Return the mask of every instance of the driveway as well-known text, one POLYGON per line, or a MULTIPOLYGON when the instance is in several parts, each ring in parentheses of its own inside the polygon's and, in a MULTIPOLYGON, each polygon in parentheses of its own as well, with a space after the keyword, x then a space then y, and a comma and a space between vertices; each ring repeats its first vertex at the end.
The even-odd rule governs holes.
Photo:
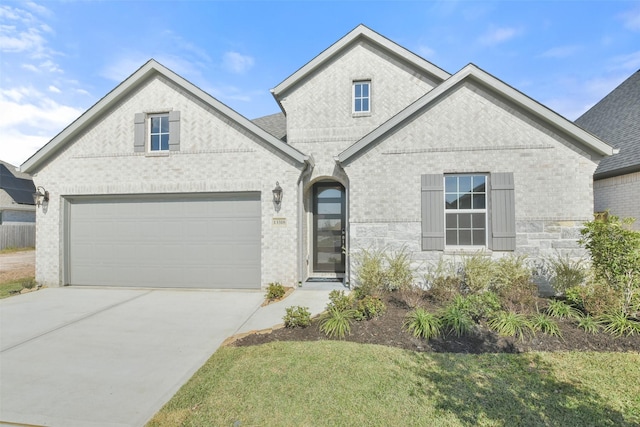
POLYGON ((139 426, 144 424, 212 354, 226 338, 245 328, 247 321, 258 309, 263 299, 262 291, 225 291, 83 288, 53 288, 0 300, 0 424, 18 424, 60 426, 139 426))

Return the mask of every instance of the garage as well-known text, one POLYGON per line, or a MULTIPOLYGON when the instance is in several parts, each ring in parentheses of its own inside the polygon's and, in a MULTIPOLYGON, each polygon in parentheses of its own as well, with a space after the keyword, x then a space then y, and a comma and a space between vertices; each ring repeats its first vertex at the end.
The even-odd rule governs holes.
POLYGON ((65 198, 66 212, 66 263, 65 283, 70 285, 97 286, 233 289, 260 289, 261 220, 260 194, 255 192, 239 193, 222 193, 69 197, 65 198))

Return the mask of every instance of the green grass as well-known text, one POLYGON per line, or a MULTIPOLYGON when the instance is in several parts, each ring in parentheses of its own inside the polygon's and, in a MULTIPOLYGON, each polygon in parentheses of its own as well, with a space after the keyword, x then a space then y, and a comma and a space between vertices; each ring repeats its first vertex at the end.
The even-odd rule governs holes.
POLYGON ((33 247, 24 247, 20 248, 12 247, 7 247, 7 248, 0 250, 0 254, 5 254, 19 252, 28 251, 32 251, 36 249, 33 247))
POLYGON ((10 296, 12 291, 19 291, 23 289, 23 285, 26 281, 33 280, 33 276, 27 277, 0 283, 0 299, 5 298, 10 296))
POLYGON ((244 348, 223 347, 194 375, 150 422, 148 426, 353 426, 425 425, 442 426, 547 426, 551 425, 574 426, 634 426, 640 422, 640 353, 598 353, 578 352, 468 355, 457 354, 419 353, 387 347, 332 341, 312 342, 279 342, 244 348))

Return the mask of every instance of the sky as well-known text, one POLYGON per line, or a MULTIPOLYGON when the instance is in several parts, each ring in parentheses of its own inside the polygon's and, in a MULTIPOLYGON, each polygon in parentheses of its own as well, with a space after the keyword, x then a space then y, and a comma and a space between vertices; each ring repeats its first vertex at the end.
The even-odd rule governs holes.
POLYGON ((489 1, 458 0, 454 1, 276 1, 62 0, 34 1, 0 0, 0 159, 18 166, 152 57, 246 117, 252 119, 281 111, 269 91, 361 23, 452 74, 471 62, 568 119, 573 121, 640 68, 640 1, 605 0, 489 1))

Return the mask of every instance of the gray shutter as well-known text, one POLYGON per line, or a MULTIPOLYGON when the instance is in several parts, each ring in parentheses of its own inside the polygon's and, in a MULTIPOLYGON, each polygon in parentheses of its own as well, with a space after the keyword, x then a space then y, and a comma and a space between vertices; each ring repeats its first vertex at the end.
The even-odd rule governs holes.
POLYGON ((169 114, 169 151, 179 151, 180 147, 180 111, 170 111, 169 114))
POLYGON ((512 251, 516 249, 515 204, 514 177, 513 173, 492 173, 490 177, 491 179, 491 207, 492 215, 491 219, 492 229, 491 249, 497 251, 512 251))
POLYGON ((134 117, 134 152, 145 152, 145 127, 146 115, 143 113, 136 113, 134 117))
POLYGON ((422 226, 422 250, 444 250, 445 243, 444 198, 443 174, 427 174, 421 176, 421 204, 422 226))

